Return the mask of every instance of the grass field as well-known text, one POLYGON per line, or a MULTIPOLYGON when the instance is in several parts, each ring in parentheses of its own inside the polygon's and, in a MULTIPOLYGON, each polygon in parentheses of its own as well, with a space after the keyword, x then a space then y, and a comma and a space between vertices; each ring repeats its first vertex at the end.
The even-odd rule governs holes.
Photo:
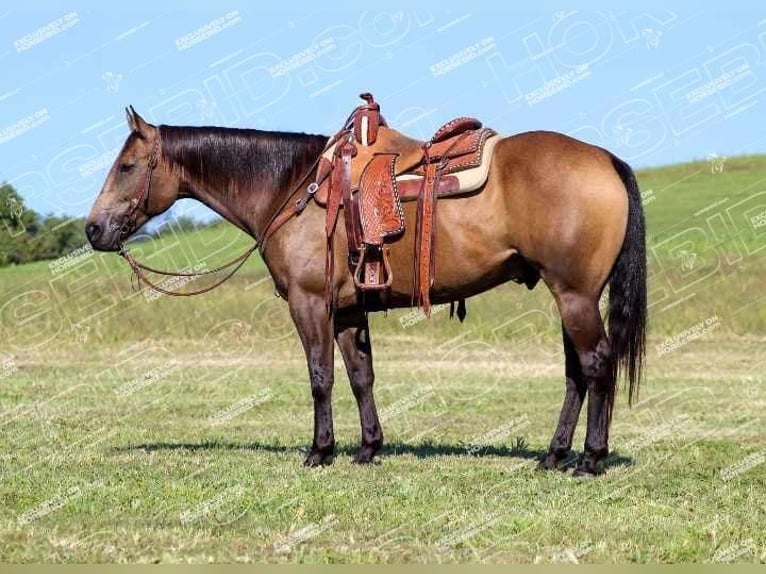
MULTIPOLYGON (((131 289, 128 268, 118 257, 87 254, 0 271, 0 561, 130 561, 441 562, 766 561, 766 375, 766 309, 763 284, 766 274, 766 157, 729 158, 721 171, 704 162, 639 172, 649 226, 650 324, 647 377, 639 403, 630 409, 621 395, 614 416, 607 473, 592 481, 575 480, 567 473, 541 473, 533 468, 551 436, 563 397, 563 360, 558 319, 547 291, 507 285, 468 302, 468 319, 461 326, 440 309, 428 320, 406 310, 374 316, 372 333, 376 358, 376 394, 387 445, 378 465, 357 468, 350 463, 359 435, 357 408, 340 365, 333 399, 339 454, 333 467, 308 470, 300 464, 311 438, 312 409, 304 358, 283 301, 275 297, 262 262, 253 260, 232 282, 197 300, 154 298, 131 289)), ((211 267, 244 249, 249 240, 228 226, 136 244, 134 250, 155 265, 179 268, 201 263, 211 267)), ((583 440, 582 424, 575 438, 578 451, 583 440)))

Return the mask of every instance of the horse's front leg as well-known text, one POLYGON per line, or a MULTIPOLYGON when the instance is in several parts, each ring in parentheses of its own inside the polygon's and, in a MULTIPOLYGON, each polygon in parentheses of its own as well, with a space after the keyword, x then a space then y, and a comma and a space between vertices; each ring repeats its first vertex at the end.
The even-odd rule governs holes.
POLYGON ((314 431, 312 447, 304 463, 307 466, 329 465, 334 461, 334 437, 331 396, 334 379, 333 366, 333 329, 332 320, 328 315, 323 297, 301 291, 291 289, 289 299, 290 312, 299 334, 306 354, 314 406, 314 431))
POLYGON ((362 310, 356 309, 349 312, 338 314, 335 319, 335 337, 344 360, 351 385, 359 409, 361 428, 361 446, 353 461, 362 464, 372 462, 375 455, 382 445, 383 437, 374 399, 373 390, 374 376, 371 344, 367 316, 362 310))

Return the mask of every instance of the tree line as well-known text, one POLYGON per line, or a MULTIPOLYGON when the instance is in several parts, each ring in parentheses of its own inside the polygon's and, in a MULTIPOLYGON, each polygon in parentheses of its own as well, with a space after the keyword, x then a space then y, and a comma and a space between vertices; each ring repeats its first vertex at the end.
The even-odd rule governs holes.
MULTIPOLYGON (((87 243, 84 218, 72 218, 50 215, 44 216, 28 208, 23 199, 10 184, 4 183, 0 185, 0 267, 11 265, 58 258, 80 248, 87 243)), ((187 216, 173 217, 173 227, 176 231, 196 229, 204 225, 187 216)), ((161 226, 150 235, 160 236, 167 228, 161 226)))
POLYGON ((26 206, 23 199, 10 184, 5 183, 0 186, 0 266, 4 266, 48 259, 54 259, 82 246, 87 241, 84 230, 84 219, 55 216, 42 216, 26 206))

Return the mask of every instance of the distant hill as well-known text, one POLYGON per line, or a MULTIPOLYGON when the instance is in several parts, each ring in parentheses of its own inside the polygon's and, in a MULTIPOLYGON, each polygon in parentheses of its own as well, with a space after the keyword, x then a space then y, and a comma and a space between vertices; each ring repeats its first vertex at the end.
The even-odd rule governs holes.
MULTIPOLYGON (((644 196, 648 233, 650 333, 674 336, 707 322, 720 333, 763 337, 766 332, 766 306, 762 300, 766 263, 766 156, 747 156, 715 161, 701 161, 637 171, 637 177, 644 196)), ((137 337, 195 337, 226 321, 243 320, 256 327, 292 332, 286 305, 274 297, 273 286, 263 263, 256 253, 231 281, 207 295, 192 299, 142 296, 131 284, 129 266, 115 254, 92 253, 84 240, 56 259, 0 268, 0 336, 10 340, 27 335, 33 340, 54 321, 62 336, 73 337, 84 326, 96 329, 101 340, 133 340, 137 337)), ((560 323, 549 293, 542 284, 531 293, 516 285, 503 286, 468 301, 469 318, 465 325, 447 319, 447 313, 437 312, 429 322, 417 322, 417 327, 404 329, 397 318, 414 311, 403 310, 373 317, 375 329, 399 336, 453 337, 470 328, 474 336, 495 339, 528 337, 530 332, 505 326, 519 316, 544 338, 560 339, 560 323)), ((252 244, 252 239, 225 221, 193 231, 170 223, 161 237, 145 236, 130 247, 138 259, 167 270, 210 269, 236 256, 252 244)), ((198 281, 186 288, 203 284, 198 281)))

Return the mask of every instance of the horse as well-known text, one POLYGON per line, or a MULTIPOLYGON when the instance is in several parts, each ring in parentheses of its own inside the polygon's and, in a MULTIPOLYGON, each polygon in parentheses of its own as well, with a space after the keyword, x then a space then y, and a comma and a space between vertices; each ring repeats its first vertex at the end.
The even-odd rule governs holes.
MULTIPOLYGON (((645 223, 639 187, 631 167, 609 151, 556 132, 534 131, 502 137, 496 144, 486 182, 476 193, 439 200, 434 255, 436 273, 430 294, 434 304, 457 302, 513 280, 533 288, 541 278, 555 299, 561 319, 565 360, 565 395, 556 430, 538 465, 542 469, 566 470, 571 459, 573 434, 587 393, 587 428, 583 451, 572 474, 588 478, 603 472, 618 378, 626 378, 630 405, 637 395, 644 365, 647 309, 645 223), (608 283, 609 290, 606 326, 598 304, 608 283)), ((357 405, 361 424, 361 443, 353 462, 372 463, 384 440, 373 393, 374 373, 368 313, 375 310, 361 304, 347 259, 346 234, 337 231, 332 256, 336 271, 331 281, 335 310, 329 312, 325 300, 327 243, 325 233, 325 209, 305 196, 303 210, 291 210, 297 192, 315 176, 318 159, 328 146, 328 136, 237 128, 152 125, 131 108, 125 110, 130 131, 86 220, 86 235, 94 250, 121 253, 126 240, 150 219, 163 213, 182 197, 200 201, 255 239, 278 293, 286 302, 306 355, 314 413, 313 442, 304 462, 308 466, 332 464, 335 453, 332 405, 334 343, 339 348, 357 405)), ((415 211, 411 202, 404 205, 405 230, 401 239, 389 247, 393 279, 385 305, 392 309, 412 306, 415 211)))

